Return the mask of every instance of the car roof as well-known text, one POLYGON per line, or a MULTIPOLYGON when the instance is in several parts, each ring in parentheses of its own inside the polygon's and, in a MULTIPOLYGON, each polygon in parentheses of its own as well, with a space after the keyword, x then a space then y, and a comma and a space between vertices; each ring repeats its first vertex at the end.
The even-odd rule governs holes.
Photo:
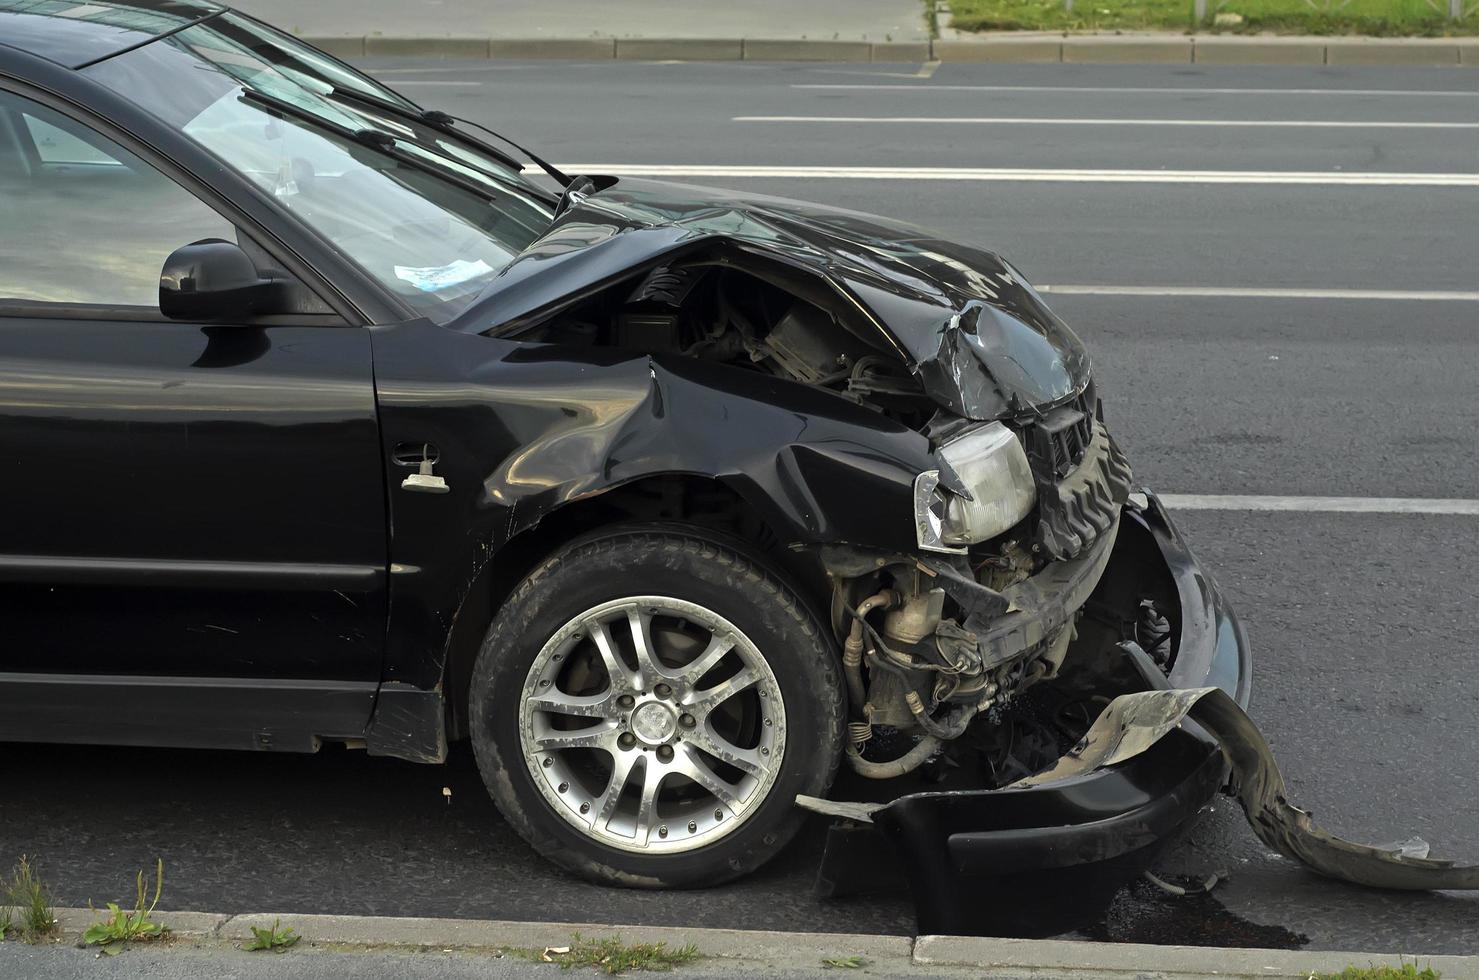
POLYGON ((180 29, 226 8, 200 0, 0 0, 0 48, 10 46, 71 68, 81 67, 180 29))

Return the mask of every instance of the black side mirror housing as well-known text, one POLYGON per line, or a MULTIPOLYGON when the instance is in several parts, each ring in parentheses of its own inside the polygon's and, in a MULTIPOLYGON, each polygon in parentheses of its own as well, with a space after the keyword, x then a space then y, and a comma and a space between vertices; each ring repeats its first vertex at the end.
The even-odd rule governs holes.
POLYGON ((282 286, 277 280, 263 277, 252 260, 238 244, 219 239, 205 239, 178 248, 167 258, 160 276, 159 303, 161 312, 172 319, 193 320, 243 319, 276 311, 282 286))

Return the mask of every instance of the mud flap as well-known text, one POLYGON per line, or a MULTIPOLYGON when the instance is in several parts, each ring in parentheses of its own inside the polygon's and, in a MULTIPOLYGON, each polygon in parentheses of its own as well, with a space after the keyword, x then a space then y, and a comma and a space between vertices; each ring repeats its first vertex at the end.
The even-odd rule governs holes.
POLYGON ((1052 768, 1011 785, 1022 788, 1042 786, 1119 763, 1138 756, 1188 719, 1202 727, 1216 740, 1231 768, 1231 788, 1258 838, 1273 849, 1325 876, 1365 886, 1402 890, 1479 889, 1479 866, 1427 858, 1427 844, 1417 839, 1390 848, 1359 844, 1338 838, 1315 825, 1310 814, 1287 802, 1285 783, 1266 740, 1240 706, 1220 688, 1204 688, 1139 692, 1119 696, 1107 706, 1081 741, 1052 768))

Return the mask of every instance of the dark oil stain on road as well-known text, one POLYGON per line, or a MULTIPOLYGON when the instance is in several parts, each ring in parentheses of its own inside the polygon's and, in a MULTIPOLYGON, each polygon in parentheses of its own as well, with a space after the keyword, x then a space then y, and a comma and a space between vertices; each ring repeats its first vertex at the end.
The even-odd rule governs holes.
MULTIPOLYGON (((1080 930, 1086 937, 1097 941, 1167 945, 1188 945, 1227 948, 1299 949, 1309 943, 1308 937, 1280 926, 1254 923, 1231 912, 1212 894, 1205 892, 1176 896, 1167 893, 1142 877, 1119 892, 1101 920, 1080 930)), ((1168 878, 1191 891, 1199 886, 1193 878, 1168 878)))

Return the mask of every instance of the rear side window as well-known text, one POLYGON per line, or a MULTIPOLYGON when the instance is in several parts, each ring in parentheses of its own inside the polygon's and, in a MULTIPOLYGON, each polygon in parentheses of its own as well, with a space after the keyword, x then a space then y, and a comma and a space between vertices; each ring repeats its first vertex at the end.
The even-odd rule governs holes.
POLYGON ((166 257, 177 247, 205 238, 236 239, 234 227, 201 201, 124 148, 60 113, 11 93, 0 91, 0 303, 20 302, 157 308, 159 276, 166 257))

